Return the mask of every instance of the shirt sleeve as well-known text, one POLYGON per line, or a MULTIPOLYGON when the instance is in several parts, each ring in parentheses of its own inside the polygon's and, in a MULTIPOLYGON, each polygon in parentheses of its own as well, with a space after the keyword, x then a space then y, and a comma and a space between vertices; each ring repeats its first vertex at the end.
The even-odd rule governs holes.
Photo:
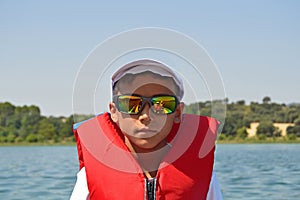
POLYGON ((209 189, 206 200, 223 200, 222 195, 218 182, 215 172, 213 171, 211 180, 209 189))
POLYGON ((78 172, 77 176, 77 180, 70 198, 70 200, 89 200, 89 189, 88 191, 86 176, 85 167, 84 167, 78 172))

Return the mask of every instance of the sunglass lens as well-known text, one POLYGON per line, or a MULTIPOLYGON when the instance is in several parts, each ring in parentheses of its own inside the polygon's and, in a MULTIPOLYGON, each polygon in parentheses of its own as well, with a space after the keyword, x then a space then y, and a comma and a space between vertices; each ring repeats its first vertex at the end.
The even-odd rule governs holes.
POLYGON ((157 97, 153 97, 152 100, 152 104, 154 113, 159 114, 168 114, 173 113, 176 109, 176 98, 172 96, 159 96, 157 97))
POLYGON ((135 114, 139 113, 140 110, 142 105, 142 98, 134 96, 129 96, 125 95, 123 96, 119 96, 118 101, 118 106, 120 111, 123 112, 130 114, 135 114))

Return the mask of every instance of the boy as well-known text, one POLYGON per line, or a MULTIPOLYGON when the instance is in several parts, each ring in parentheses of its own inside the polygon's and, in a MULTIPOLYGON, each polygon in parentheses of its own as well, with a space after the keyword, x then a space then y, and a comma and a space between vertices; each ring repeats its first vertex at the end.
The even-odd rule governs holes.
POLYGON ((110 113, 105 113, 74 127, 74 131, 76 138, 81 170, 78 174, 78 178, 71 199, 106 199, 111 200, 118 199, 145 199, 149 200, 160 199, 172 200, 181 199, 185 200, 198 199, 222 199, 214 173, 212 172, 214 160, 214 143, 209 145, 204 140, 208 134, 215 138, 218 122, 211 118, 192 115, 186 115, 182 113, 184 105, 181 101, 184 93, 182 80, 176 73, 161 63, 151 60, 138 60, 121 67, 112 77, 113 100, 109 105, 110 113))

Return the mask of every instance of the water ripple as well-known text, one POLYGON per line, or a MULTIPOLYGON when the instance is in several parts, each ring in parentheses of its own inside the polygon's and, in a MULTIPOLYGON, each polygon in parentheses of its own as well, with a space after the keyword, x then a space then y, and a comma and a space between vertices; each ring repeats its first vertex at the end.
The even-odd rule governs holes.
POLYGON ((76 149, 75 147, 1 147, 0 150, 1 155, 0 162, 1 167, 0 174, 0 195, 1 199, 21 200, 32 199, 47 199, 51 200, 64 199, 68 200, 76 180, 76 173, 78 169, 76 149))
MULTIPOLYGON (((274 200, 295 199, 299 199, 300 195, 300 144, 277 144, 271 145, 218 145, 217 148, 215 168, 224 199, 245 199, 253 200, 270 199, 274 200)), ((75 184, 78 167, 76 147, 0 147, 0 199, 21 200, 42 199, 51 200, 68 199, 75 184)))
POLYGON ((216 157, 216 169, 221 189, 223 193, 224 199, 248 199, 253 200, 270 199, 274 200, 293 199, 299 199, 300 195, 300 144, 282 144, 256 145, 218 145, 216 157))

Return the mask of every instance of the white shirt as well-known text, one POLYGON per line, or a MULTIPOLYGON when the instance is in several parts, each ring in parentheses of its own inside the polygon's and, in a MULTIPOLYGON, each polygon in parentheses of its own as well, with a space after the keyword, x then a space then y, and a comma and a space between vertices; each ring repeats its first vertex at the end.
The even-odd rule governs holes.
MULTIPOLYGON (((70 200, 89 200, 89 193, 87 185, 86 174, 84 166, 78 173, 77 176, 77 181, 75 185, 74 189, 70 198, 70 200)), ((209 189, 207 196, 207 200, 222 200, 222 195, 220 190, 215 172, 213 171, 209 189)))

